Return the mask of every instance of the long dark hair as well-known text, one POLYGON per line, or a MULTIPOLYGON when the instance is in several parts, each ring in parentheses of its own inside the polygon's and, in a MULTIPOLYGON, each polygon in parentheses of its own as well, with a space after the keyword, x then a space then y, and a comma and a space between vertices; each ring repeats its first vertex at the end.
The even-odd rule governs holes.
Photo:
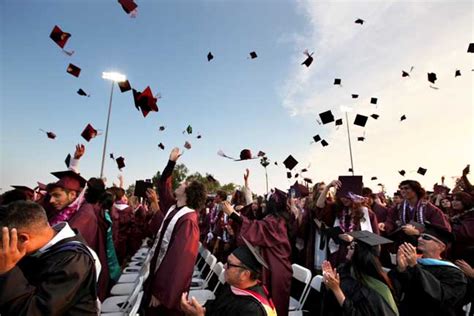
POLYGON ((372 277, 384 283, 393 291, 393 287, 391 282, 386 273, 383 269, 379 259, 380 247, 372 247, 361 242, 357 242, 355 245, 354 252, 350 261, 350 264, 354 272, 356 279, 363 282, 363 275, 367 275, 372 277))

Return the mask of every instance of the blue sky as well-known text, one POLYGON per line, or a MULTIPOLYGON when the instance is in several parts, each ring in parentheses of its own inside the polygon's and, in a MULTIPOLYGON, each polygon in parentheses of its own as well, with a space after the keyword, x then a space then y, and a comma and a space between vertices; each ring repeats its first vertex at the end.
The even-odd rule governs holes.
MULTIPOLYGON (((427 104, 409 117, 421 117, 408 124, 408 131, 422 127, 428 137, 438 130, 436 124, 428 123, 427 108, 437 108, 433 103, 458 97, 459 113, 467 114, 462 122, 447 117, 445 123, 455 136, 455 121, 463 131, 472 131, 472 75, 467 71, 472 65, 472 57, 465 53, 472 36, 472 3, 466 2, 380 2, 258 1, 137 1, 139 13, 136 19, 129 18, 116 1, 6 1, 0 2, 1 38, 1 92, 0 187, 6 190, 10 184, 35 185, 36 181, 47 182, 54 180, 49 172, 64 169, 64 159, 82 139, 80 133, 88 122, 98 129, 105 129, 110 83, 101 78, 102 71, 118 71, 127 75, 133 87, 142 90, 149 85, 154 93, 162 93, 158 113, 151 113, 145 118, 135 110, 131 93, 122 94, 115 88, 108 147, 108 151, 125 157, 124 177, 127 185, 141 178, 147 178, 164 167, 171 148, 189 140, 194 147, 180 159, 192 171, 209 172, 222 182, 240 182, 245 167, 251 168, 254 189, 261 194, 264 190, 263 171, 257 160, 237 163, 218 157, 218 149, 237 157, 241 149, 264 150, 272 160, 282 161, 291 152, 300 162, 299 169, 311 164, 309 176, 327 181, 345 172, 349 166, 344 130, 323 128, 316 124, 317 113, 346 104, 349 93, 358 92, 366 99, 373 96, 403 104, 408 95, 427 104), (463 75, 456 84, 446 80, 436 96, 425 83, 425 67, 448 74, 454 66, 463 69, 463 75), (72 34, 65 49, 76 51, 72 57, 65 55, 48 36, 55 24, 72 34), (421 86, 400 82, 400 71, 416 64, 413 76, 421 86), (316 52, 316 62, 308 69, 300 65, 306 48, 316 52), (323 151, 320 146, 308 144, 316 132, 329 139, 330 147, 323 151), (442 27, 434 25, 433 15, 440 19, 457 16, 458 20, 442 27), (204 137, 200 140, 181 134, 188 124, 204 137), (70 62, 82 68, 80 78, 65 73, 70 62), (331 81, 338 76, 343 76, 344 86, 335 91, 331 81), (57 133, 56 140, 48 140, 39 128, 57 133), (369 20, 362 28, 352 22, 359 16, 369 20), (89 99, 75 93, 80 87, 92 95, 89 99), (249 51, 256 51, 259 57, 253 61, 247 58, 249 51), (208 64, 205 56, 211 50, 216 58, 208 64), (164 152, 156 147, 162 141, 167 147, 164 152), (399 26, 381 21, 399 20, 399 26), (387 49, 397 52, 397 56, 387 55, 387 49), (168 128, 163 132, 158 131, 160 124, 168 128), (441 45, 443 49, 432 50, 433 45, 441 45), (380 34, 389 34, 390 42, 380 34)), ((433 170, 442 167, 435 161, 407 161, 403 155, 379 153, 381 142, 374 137, 370 145, 355 144, 357 171, 367 177, 377 175, 382 180, 396 185, 400 179, 394 175, 398 169, 417 169, 419 164, 433 170), (371 160, 370 154, 385 156, 386 164, 371 160)), ((458 145, 463 149, 454 157, 442 155, 434 144, 411 153, 413 157, 437 155, 445 160, 447 177, 472 161, 472 133, 464 133, 458 145)), ((81 172, 85 177, 98 176, 104 135, 87 142, 86 154, 82 161, 81 172)), ((379 121, 378 132, 367 130, 369 136, 400 138, 398 146, 405 144, 395 118, 396 127, 379 121)), ((269 170, 271 186, 287 187, 284 169, 272 165, 269 170)), ((382 104, 379 113, 395 117, 412 107, 390 106, 391 112, 382 104)), ((107 159, 106 174, 110 185, 119 173, 114 161, 107 159)), ((444 170, 429 174, 431 183, 438 180, 444 170)), ((356 138, 363 131, 355 129, 353 133, 356 138)), ((375 110, 359 106, 369 114, 375 110)))

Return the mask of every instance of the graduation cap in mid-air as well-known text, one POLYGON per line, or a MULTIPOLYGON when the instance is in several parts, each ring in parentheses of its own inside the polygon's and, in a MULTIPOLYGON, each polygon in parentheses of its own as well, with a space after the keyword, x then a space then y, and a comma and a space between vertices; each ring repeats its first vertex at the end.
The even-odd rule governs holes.
POLYGON ((63 32, 59 26, 55 25, 50 35, 50 37, 59 47, 63 49, 66 44, 68 40, 71 36, 71 34, 66 32, 63 32))
POLYGON ((337 85, 341 85, 341 81, 343 81, 339 78, 335 78, 337 79, 334 79, 334 83, 332 84, 337 85))
POLYGON ((323 139, 321 142, 322 146, 325 147, 329 145, 327 141, 323 139))
POLYGON ((120 170, 125 167, 125 158, 121 156, 117 158, 116 161, 119 171, 120 170))
POLYGON ((81 96, 85 96, 90 97, 90 95, 88 95, 81 87, 77 92, 77 94, 81 96))
POLYGON ((350 96, 354 99, 358 98, 360 96, 357 94, 353 94, 350 96))
POLYGON ((403 121, 407 119, 406 115, 402 115, 400 118, 400 121, 403 121))
POLYGON ((165 126, 160 126, 159 129, 159 131, 164 131, 165 130, 165 126))
POLYGON ((256 52, 254 51, 253 51, 249 53, 251 59, 254 59, 258 57, 256 52))
POLYGON ((344 125, 343 124, 343 120, 342 119, 338 119, 335 121, 335 125, 338 126, 344 125))
POLYGON ((138 5, 132 0, 118 0, 118 1, 122 7, 125 12, 131 16, 129 17, 136 17, 137 13, 137 9, 138 5))
POLYGON ((313 60, 312 54, 313 56, 314 52, 310 54, 308 50, 305 50, 303 53, 308 57, 303 61, 301 65, 306 65, 304 66, 308 67, 312 64, 313 60))
POLYGON ((427 169, 420 167, 419 167, 417 171, 417 173, 424 176, 426 174, 427 170, 427 169))
POLYGON ((117 83, 121 92, 123 93, 128 91, 132 89, 129 81, 127 80, 123 81, 117 83))
POLYGON ((380 117, 379 116, 378 114, 372 114, 371 117, 376 120, 380 117))
POLYGON ((353 22, 357 24, 363 25, 364 22, 366 22, 362 19, 359 18, 353 22))
POLYGON ((115 160, 114 155, 115 154, 111 153, 109 155, 110 158, 115 160))
POLYGON ((370 101, 371 104, 377 104, 378 100, 377 98, 373 97, 372 97, 370 101))
POLYGON ((188 125, 186 129, 183 133, 187 132, 185 133, 189 134, 192 134, 193 130, 192 126, 190 125, 188 125))
POLYGON ((210 51, 207 55, 207 59, 209 63, 212 59, 214 59, 214 57, 212 53, 210 51))
POLYGON ((49 131, 47 132, 41 129, 40 130, 40 131, 45 132, 47 137, 50 139, 54 139, 56 138, 56 134, 53 132, 49 131))
POLYGON ((318 142, 322 139, 321 138, 319 134, 314 136, 313 137, 314 142, 318 142))
POLYGON ((291 155, 289 155, 283 162, 283 163, 287 169, 292 170, 298 163, 298 161, 291 155))
POLYGON ((377 177, 373 176, 375 177, 371 177, 371 179, 372 181, 377 180, 377 177))
POLYGON ((72 158, 70 154, 68 154, 65 160, 66 167, 69 168, 70 166, 71 158, 72 158))
POLYGON ((135 105, 136 109, 141 111, 144 117, 146 117, 147 116, 149 112, 158 112, 159 110, 157 104, 157 99, 152 93, 151 89, 148 85, 145 90, 142 92, 140 92, 134 89, 132 89, 135 105))
POLYGON ((468 47, 468 48, 467 52, 470 53, 474 53, 474 43, 470 43, 468 47))
POLYGON ((435 84, 435 82, 437 79, 437 75, 434 73, 428 73, 427 76, 428 81, 431 83, 435 84))
POLYGON ((405 170, 401 170, 397 172, 402 176, 405 176, 406 172, 405 170))
POLYGON ((81 70, 82 69, 70 63, 67 68, 67 73, 68 73, 76 77, 79 77, 81 70))
POLYGON ((365 137, 363 136, 359 136, 361 137, 357 137, 357 140, 362 142, 365 141, 365 137))
POLYGON ((455 73, 455 77, 461 76, 461 71, 460 70, 456 70, 455 73))
POLYGON ((360 114, 357 114, 355 119, 354 121, 354 125, 361 126, 361 127, 365 127, 366 123, 367 123, 368 117, 360 114))
POLYGON ((327 124, 333 122, 335 120, 334 117, 334 116, 330 110, 323 112, 319 114, 319 116, 323 124, 327 124))
POLYGON ((94 127, 90 124, 88 124, 82 132, 81 135, 88 143, 92 138, 95 138, 98 134, 97 130, 93 128, 94 127))
POLYGON ((402 77, 409 77, 410 76, 408 72, 404 71, 402 71, 402 77))
POLYGON ((159 143, 158 146, 160 149, 164 150, 165 148, 164 144, 163 143, 159 143))
POLYGON ((192 146, 191 143, 190 143, 187 141, 185 141, 184 147, 189 150, 189 148, 190 150, 192 146))

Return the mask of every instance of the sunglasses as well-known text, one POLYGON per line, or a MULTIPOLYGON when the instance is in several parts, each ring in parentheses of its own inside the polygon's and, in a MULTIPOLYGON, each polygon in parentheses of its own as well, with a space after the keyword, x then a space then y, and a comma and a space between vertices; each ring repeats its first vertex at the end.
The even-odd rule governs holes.
POLYGON ((426 234, 422 234, 420 235, 423 240, 430 241, 434 241, 439 243, 443 243, 440 240, 430 235, 426 234))

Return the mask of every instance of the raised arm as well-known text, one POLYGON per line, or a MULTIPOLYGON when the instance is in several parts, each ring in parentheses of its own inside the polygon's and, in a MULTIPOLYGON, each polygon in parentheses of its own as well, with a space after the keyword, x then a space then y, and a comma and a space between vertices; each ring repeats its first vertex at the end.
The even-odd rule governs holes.
POLYGON ((317 201, 316 203, 316 207, 320 208, 324 208, 326 205, 326 201, 327 195, 331 187, 335 187, 336 189, 340 188, 341 184, 341 182, 337 180, 334 180, 328 184, 323 191, 319 196, 317 201))
POLYGON ((160 208, 165 214, 171 206, 176 202, 173 195, 172 180, 172 175, 176 162, 181 155, 178 148, 175 148, 171 151, 168 163, 163 171, 159 180, 158 187, 158 194, 160 198, 160 208))

